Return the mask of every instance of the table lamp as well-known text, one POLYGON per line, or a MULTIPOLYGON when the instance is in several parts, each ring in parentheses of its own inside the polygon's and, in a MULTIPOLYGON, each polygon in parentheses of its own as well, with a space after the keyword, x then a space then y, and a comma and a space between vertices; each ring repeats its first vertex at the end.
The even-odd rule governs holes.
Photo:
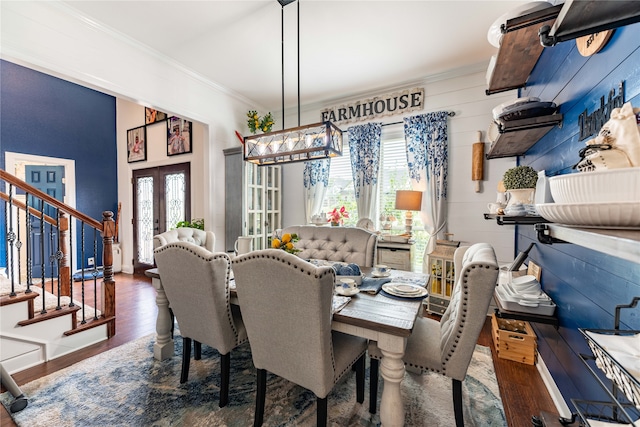
POLYGON ((412 211, 421 211, 422 196, 422 192, 409 190, 398 190, 396 193, 395 208, 399 210, 403 210, 407 211, 405 215, 405 230, 409 237, 412 235, 412 211))

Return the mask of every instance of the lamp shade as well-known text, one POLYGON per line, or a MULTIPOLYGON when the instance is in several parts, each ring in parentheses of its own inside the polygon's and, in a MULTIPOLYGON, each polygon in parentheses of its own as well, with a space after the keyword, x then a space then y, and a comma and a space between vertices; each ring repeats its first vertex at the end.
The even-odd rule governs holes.
POLYGON ((421 210, 422 196, 422 192, 418 191, 406 190, 398 190, 396 193, 395 208, 400 210, 417 211, 421 210))
POLYGON ((251 136, 244 138, 244 160, 261 165, 277 164, 311 160, 341 156, 343 143, 342 131, 329 121, 325 122, 251 136))

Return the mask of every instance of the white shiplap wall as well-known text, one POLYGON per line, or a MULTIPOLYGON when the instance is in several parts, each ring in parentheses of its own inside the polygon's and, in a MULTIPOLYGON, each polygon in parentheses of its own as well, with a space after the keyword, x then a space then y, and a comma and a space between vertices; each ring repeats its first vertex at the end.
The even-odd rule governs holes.
MULTIPOLYGON (((449 163, 448 232, 453 233, 453 239, 468 244, 483 242, 492 243, 500 262, 508 262, 514 259, 514 233, 513 226, 499 226, 493 221, 485 220, 482 214, 487 211, 486 204, 495 201, 497 185, 506 169, 515 165, 515 158, 485 160, 484 167, 485 174, 481 193, 475 193, 475 185, 471 178, 471 166, 472 144, 476 142, 477 131, 482 131, 483 142, 491 119, 491 109, 504 102, 517 97, 517 93, 513 91, 489 96, 485 95, 486 83, 485 78, 486 66, 479 65, 472 67, 412 84, 411 87, 425 87, 425 113, 442 110, 455 112, 455 116, 449 119, 449 163)), ((303 189, 302 182, 303 164, 284 165, 283 207, 283 226, 304 223, 303 212, 293 209, 286 209, 286 206, 301 206, 303 189)), ((318 122, 320 115, 319 111, 327 105, 303 112, 301 123, 318 122)), ((356 99, 362 99, 389 92, 383 90, 376 93, 362 94, 356 99)), ((400 122, 401 117, 386 117, 383 122, 400 122)), ((341 99, 329 104, 334 106, 354 99, 341 99)), ((297 117, 293 116, 285 121, 292 123, 297 122, 297 117)), ((344 132, 349 125, 340 125, 344 132)), ((489 149, 489 143, 486 143, 485 150, 489 149)))

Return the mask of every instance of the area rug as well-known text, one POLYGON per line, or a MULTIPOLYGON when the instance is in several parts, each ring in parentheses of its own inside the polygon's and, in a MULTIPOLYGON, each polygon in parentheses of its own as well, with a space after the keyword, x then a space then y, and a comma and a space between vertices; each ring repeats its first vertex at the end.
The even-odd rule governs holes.
MULTIPOLYGON (((11 415, 18 426, 234 426, 243 427, 252 425, 255 399, 255 372, 248 343, 231 352, 230 402, 225 408, 219 408, 219 354, 203 344, 201 361, 192 360, 187 384, 180 384, 182 339, 176 336, 174 357, 161 362, 153 358, 153 334, 90 358, 20 387, 30 402, 24 410, 11 415)), ((454 422, 450 379, 434 373, 418 374, 407 372, 401 388, 406 416, 406 426, 453 426, 454 422)), ((507 426, 489 348, 477 346, 466 378, 463 384, 465 426, 507 426)), ((269 374, 264 426, 315 426, 316 397, 310 392, 276 376, 269 374)), ((331 426, 380 426, 379 416, 368 413, 368 383, 369 369, 368 364, 365 403, 357 404, 355 396, 355 372, 348 373, 334 389, 328 398, 329 422, 331 426)), ((10 403, 11 395, 5 391, 0 399, 7 408, 10 403)), ((381 395, 382 383, 381 379, 378 400, 381 395)))

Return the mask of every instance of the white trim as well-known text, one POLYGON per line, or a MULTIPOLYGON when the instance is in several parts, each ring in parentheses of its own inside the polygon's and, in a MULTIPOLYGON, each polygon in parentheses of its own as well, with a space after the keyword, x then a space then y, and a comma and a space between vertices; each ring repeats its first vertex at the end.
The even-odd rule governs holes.
MULTIPOLYGON (((5 154, 5 170, 20 179, 24 180, 25 176, 19 176, 16 172, 19 165, 26 164, 47 165, 64 166, 65 170, 64 187, 64 195, 63 202, 75 209, 76 207, 76 183, 75 160, 34 155, 7 151, 5 154)), ((71 243, 72 253, 77 255, 77 248, 76 239, 74 238, 71 243)), ((74 259, 69 259, 70 265, 72 271, 76 263, 74 259)), ((6 191, 8 192, 8 183, 6 191)))
POLYGON ((567 405, 561 393, 551 375, 542 357, 538 354, 537 362, 536 366, 541 377, 553 401, 559 416, 566 419, 572 419, 572 413, 570 409, 567 405))

